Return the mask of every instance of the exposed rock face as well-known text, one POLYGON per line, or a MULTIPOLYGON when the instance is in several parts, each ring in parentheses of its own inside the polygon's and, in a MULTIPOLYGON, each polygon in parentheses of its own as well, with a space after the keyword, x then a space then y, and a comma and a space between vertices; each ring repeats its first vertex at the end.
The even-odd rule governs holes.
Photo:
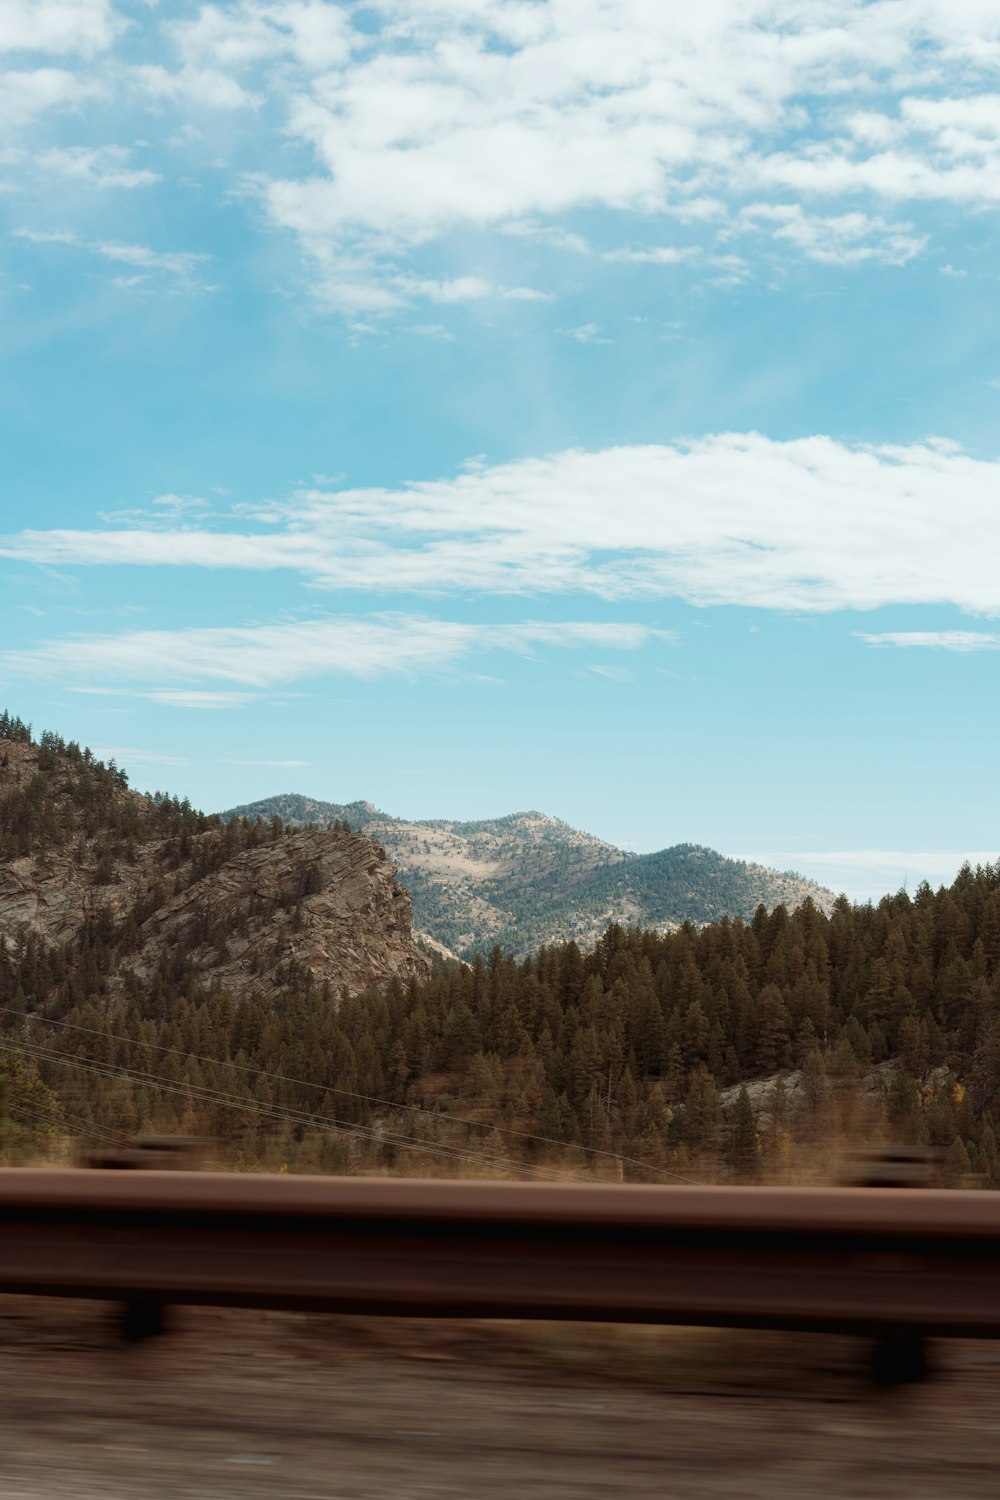
POLYGON ((271 827, 229 829, 171 803, 161 804, 132 792, 101 767, 24 742, 0 741, 0 935, 13 947, 32 934, 50 948, 73 943, 89 925, 101 925, 117 955, 112 988, 128 970, 142 982, 155 973, 167 954, 180 955, 206 984, 216 979, 235 992, 253 989, 276 993, 287 983, 329 985, 334 995, 394 979, 424 978, 431 962, 413 938, 411 904, 381 846, 364 835, 331 830, 276 831, 271 827))
POLYGON ((172 946, 189 933, 196 940, 188 950, 198 967, 231 989, 259 983, 259 975, 271 976, 291 962, 315 981, 355 991, 391 978, 425 978, 431 964, 414 945, 410 896, 398 885, 385 851, 365 836, 321 829, 284 834, 277 842, 241 854, 158 908, 141 928, 142 944, 136 972, 154 966, 165 941, 172 946), (222 934, 199 944, 198 935, 222 934), (275 911, 285 919, 276 924, 275 911))

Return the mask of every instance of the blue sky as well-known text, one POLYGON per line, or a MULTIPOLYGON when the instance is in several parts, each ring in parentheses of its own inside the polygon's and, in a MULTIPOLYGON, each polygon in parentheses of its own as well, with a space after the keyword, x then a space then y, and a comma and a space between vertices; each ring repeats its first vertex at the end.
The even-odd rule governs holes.
POLYGON ((710 0, 695 9, 641 0, 245 0, 213 5, 121 0, 0 0, 0 700, 25 717, 117 757, 140 787, 167 787, 210 809, 288 789, 341 801, 363 796, 402 816, 483 817, 534 806, 636 850, 689 840, 798 867, 858 896, 951 876, 961 857, 996 858, 1000 509, 997 205, 1000 200, 1000 10, 984 0, 710 0))

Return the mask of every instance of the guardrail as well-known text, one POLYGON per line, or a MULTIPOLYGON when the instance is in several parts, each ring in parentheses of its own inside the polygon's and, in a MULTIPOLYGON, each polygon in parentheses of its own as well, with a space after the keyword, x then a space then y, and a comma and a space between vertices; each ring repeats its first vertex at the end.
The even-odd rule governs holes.
POLYGON ((8 1169, 0 1171, 0 1292, 119 1300, 136 1309, 191 1304, 444 1317, 494 1317, 601 1320, 843 1331, 888 1337, 901 1332, 991 1337, 1000 1334, 1000 1194, 973 1192, 521 1184, 168 1172, 133 1173, 8 1169))

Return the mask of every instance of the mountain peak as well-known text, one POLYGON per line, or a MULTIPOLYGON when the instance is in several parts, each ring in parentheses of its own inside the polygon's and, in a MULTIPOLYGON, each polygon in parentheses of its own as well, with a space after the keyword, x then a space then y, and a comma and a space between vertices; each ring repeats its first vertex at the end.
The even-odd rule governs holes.
POLYGON ((397 868, 401 882, 412 892, 415 924, 448 948, 468 958, 497 944, 519 955, 572 936, 582 946, 596 941, 611 922, 667 929, 689 919, 698 924, 725 916, 750 918, 758 906, 797 905, 808 895, 824 911, 832 908, 833 893, 796 875, 728 858, 707 847, 688 842, 645 855, 632 854, 535 808, 480 820, 408 820, 390 815, 363 801, 341 804, 285 795, 229 810, 222 818, 280 816, 290 823, 344 821, 380 840, 397 868))

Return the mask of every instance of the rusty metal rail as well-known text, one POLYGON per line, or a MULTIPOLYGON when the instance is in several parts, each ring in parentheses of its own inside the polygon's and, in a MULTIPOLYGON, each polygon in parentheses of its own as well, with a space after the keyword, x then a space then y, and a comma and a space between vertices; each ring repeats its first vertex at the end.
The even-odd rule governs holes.
POLYGON ((1000 1336, 1000 1194, 969 1192, 520 1184, 162 1172, 138 1173, 0 1170, 0 1291, 120 1300, 128 1303, 225 1305, 377 1314, 603 1320, 892 1333, 893 1329, 968 1336, 1000 1336))

